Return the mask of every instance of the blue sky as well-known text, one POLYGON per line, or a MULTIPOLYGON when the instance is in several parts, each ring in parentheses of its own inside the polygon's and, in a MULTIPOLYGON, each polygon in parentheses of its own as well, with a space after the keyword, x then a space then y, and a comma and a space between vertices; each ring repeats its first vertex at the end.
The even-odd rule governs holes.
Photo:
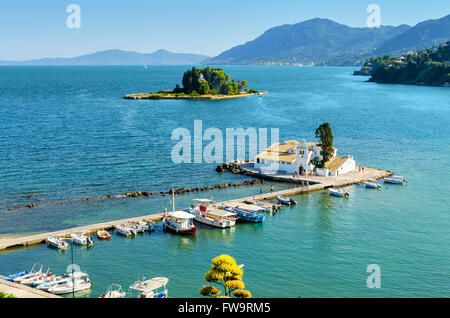
POLYGON ((423 20, 440 18, 450 13, 449 0, 318 0, 312 1, 298 0, 151 0, 16 0, 0 2, 0 60, 21 60, 48 57, 70 57, 113 48, 147 53, 163 48, 173 52, 197 53, 213 56, 227 49, 255 38, 267 29, 278 25, 295 23, 316 17, 327 18, 349 26, 364 27, 369 13, 365 12, 368 5, 374 3, 380 5, 382 25, 415 24, 423 20), (81 9, 81 29, 68 29, 65 21, 69 15, 66 11, 68 4, 78 4, 81 9))

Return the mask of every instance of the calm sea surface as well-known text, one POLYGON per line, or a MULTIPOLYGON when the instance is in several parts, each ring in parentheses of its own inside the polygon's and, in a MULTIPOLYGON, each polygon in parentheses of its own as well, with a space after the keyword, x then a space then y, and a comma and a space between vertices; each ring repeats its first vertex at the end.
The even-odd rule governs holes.
MULTIPOLYGON (((128 239, 114 235, 109 243, 96 241, 93 248, 74 247, 74 262, 89 274, 94 283, 93 291, 78 296, 99 297, 113 282, 127 287, 140 276, 167 276, 170 297, 198 297, 211 259, 219 254, 228 253, 245 265, 244 282, 255 297, 450 297, 450 291, 450 88, 397 85, 383 85, 364 82, 368 78, 351 76, 352 68, 330 67, 261 67, 227 66, 224 70, 236 79, 247 79, 250 87, 270 91, 267 96, 218 101, 134 101, 121 99, 127 93, 153 91, 175 87, 187 66, 126 66, 122 67, 0 67, 0 235, 41 232, 163 211, 169 204, 168 197, 87 201, 69 204, 47 205, 32 209, 7 210, 21 205, 137 191, 168 191, 171 186, 188 188, 243 181, 246 177, 214 172, 215 164, 174 164, 171 160, 172 130, 181 126, 193 131, 194 120, 202 119, 204 130, 208 128, 280 128, 280 140, 304 138, 313 141, 315 128, 325 121, 330 122, 334 135, 334 143, 342 156, 351 153, 359 164, 391 170, 409 180, 406 186, 390 186, 379 191, 366 189, 359 185, 348 187, 351 197, 345 200, 331 197, 323 191, 296 197, 300 204, 267 218, 264 224, 239 224, 232 230, 223 230, 201 227, 196 238, 182 237, 163 233, 159 223, 155 232, 128 239), (378 264, 381 269, 381 289, 369 289, 366 285, 368 264, 378 264)), ((0 253, 0 273, 5 274, 21 271, 35 263, 50 265, 54 273, 63 273, 72 260, 70 251, 64 253, 40 246, 0 253)), ((177 196, 177 205, 181 208, 188 207, 191 199, 198 196, 230 199, 259 193, 260 185, 177 196)), ((289 187, 285 184, 274 184, 276 190, 289 187)), ((271 184, 266 182, 262 190, 268 191, 271 184)))

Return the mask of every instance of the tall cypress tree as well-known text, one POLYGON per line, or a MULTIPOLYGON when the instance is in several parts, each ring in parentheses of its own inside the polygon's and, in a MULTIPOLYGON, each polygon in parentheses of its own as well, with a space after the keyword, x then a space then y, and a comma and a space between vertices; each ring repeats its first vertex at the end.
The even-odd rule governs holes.
POLYGON ((323 159, 322 160, 319 164, 321 169, 322 168, 326 165, 325 164, 333 155, 334 150, 333 149, 333 136, 331 128, 329 123, 323 123, 323 124, 319 126, 316 130, 315 134, 316 138, 319 138, 320 140, 319 146, 322 148, 322 155, 323 159))

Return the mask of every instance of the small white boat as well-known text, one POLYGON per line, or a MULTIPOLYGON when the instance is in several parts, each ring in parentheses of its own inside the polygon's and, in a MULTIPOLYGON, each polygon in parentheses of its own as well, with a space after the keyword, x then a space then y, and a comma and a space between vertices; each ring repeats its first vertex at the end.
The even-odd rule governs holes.
POLYGON ((36 282, 32 285, 37 289, 46 291, 51 287, 57 285, 64 284, 67 280, 71 280, 71 274, 63 274, 63 275, 55 277, 56 276, 52 276, 42 282, 36 282))
POLYGON ((47 291, 51 293, 59 295, 60 294, 66 294, 80 291, 90 289, 92 286, 92 282, 88 279, 88 274, 81 272, 75 272, 71 278, 62 283, 51 286, 47 291))
POLYGON ((365 187, 368 188, 380 189, 381 187, 382 186, 375 181, 373 180, 369 180, 365 182, 364 183, 365 187))
POLYGON ((405 185, 407 182, 404 178, 403 176, 399 176, 393 175, 394 176, 384 178, 384 182, 386 183, 399 184, 405 185))
POLYGON ((168 278, 164 277, 156 277, 146 281, 144 277, 142 281, 137 281, 129 287, 132 291, 133 290, 139 291, 139 298, 167 298, 168 294, 168 290, 166 286, 169 280, 168 278))
POLYGON ((13 282, 20 283, 25 280, 27 280, 34 277, 38 277, 43 274, 45 273, 46 275, 49 271, 49 268, 45 266, 36 264, 34 264, 31 270, 27 274, 17 277, 13 279, 13 282))
POLYGON ((131 228, 127 225, 126 224, 122 224, 120 225, 116 225, 115 228, 118 234, 128 237, 132 236, 136 236, 136 230, 131 228))
POLYGON ((329 188, 329 194, 334 196, 341 197, 349 197, 349 193, 348 192, 344 192, 341 188, 329 188))
POLYGON ((41 266, 39 270, 33 274, 28 276, 29 277, 23 276, 23 278, 18 282, 24 285, 32 286, 35 281, 38 281, 46 279, 46 278, 51 276, 50 269, 49 267, 45 266, 41 266))
POLYGON ((67 242, 64 240, 57 237, 51 236, 53 237, 48 237, 47 240, 49 244, 49 246, 54 248, 66 250, 69 246, 67 242))
POLYGON ((85 246, 91 246, 93 245, 93 241, 92 238, 89 237, 82 233, 73 233, 75 234, 70 234, 71 240, 72 238, 73 243, 85 246))
POLYGON ((126 296, 126 292, 123 291, 121 285, 115 284, 111 284, 111 285, 108 289, 105 294, 100 296, 99 298, 125 298, 126 296))

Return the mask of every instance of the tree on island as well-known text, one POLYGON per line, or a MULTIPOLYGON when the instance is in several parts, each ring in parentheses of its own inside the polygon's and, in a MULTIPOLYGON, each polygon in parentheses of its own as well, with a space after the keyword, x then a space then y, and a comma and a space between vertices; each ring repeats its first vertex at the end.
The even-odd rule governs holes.
POLYGON ((239 298, 252 298, 251 292, 244 290, 245 286, 244 282, 242 281, 243 271, 237 264, 236 260, 229 255, 224 254, 212 259, 212 265, 209 271, 205 273, 204 277, 208 282, 218 284, 224 288, 224 296, 218 296, 222 291, 212 285, 204 286, 200 291, 200 295, 207 296, 218 298, 229 298, 232 296, 239 298))
POLYGON ((244 80, 240 81, 231 80, 230 75, 224 73, 223 68, 214 68, 208 67, 201 69, 192 66, 192 69, 184 72, 182 80, 183 89, 178 84, 172 92, 177 93, 191 94, 196 95, 196 94, 205 95, 209 94, 214 95, 218 94, 229 95, 235 95, 240 94, 240 90, 246 89, 247 81, 244 80))
POLYGON ((319 126, 316 130, 315 134, 316 138, 320 139, 319 147, 320 146, 322 150, 322 161, 319 162, 318 166, 319 168, 323 168, 325 167, 325 163, 332 157, 334 152, 333 145, 333 136, 331 128, 329 123, 323 123, 323 124, 319 126))

